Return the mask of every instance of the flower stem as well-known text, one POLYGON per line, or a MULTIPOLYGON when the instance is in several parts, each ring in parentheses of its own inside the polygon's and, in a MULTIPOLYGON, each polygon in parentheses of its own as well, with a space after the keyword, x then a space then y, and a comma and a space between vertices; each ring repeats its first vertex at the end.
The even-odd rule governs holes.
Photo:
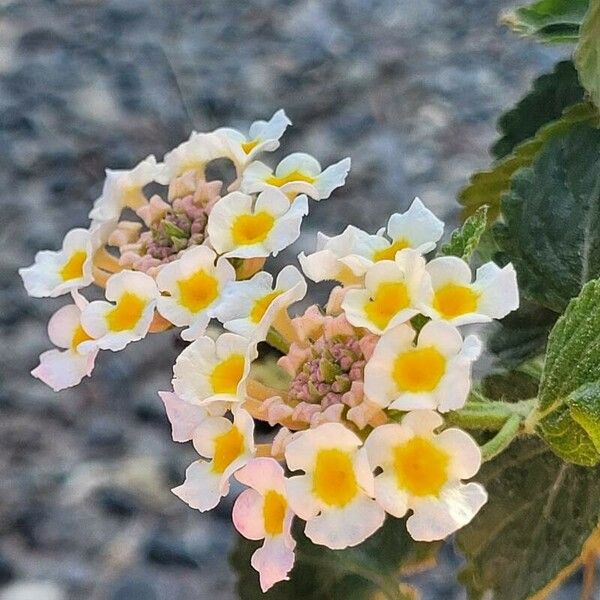
POLYGON ((505 450, 517 436, 519 432, 523 418, 520 414, 513 413, 506 421, 502 427, 495 436, 481 447, 482 459, 485 462, 490 460, 505 450))
POLYGON ((535 407, 536 399, 530 399, 513 403, 497 401, 477 400, 468 401, 463 408, 447 413, 446 420, 451 424, 467 429, 485 430, 494 431, 500 431, 508 420, 514 415, 519 416, 519 423, 527 418, 535 407))

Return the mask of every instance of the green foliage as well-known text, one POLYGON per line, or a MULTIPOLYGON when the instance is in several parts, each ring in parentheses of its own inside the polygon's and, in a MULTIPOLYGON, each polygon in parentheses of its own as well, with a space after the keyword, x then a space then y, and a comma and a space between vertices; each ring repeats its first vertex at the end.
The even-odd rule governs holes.
POLYGON ((432 563, 439 547, 437 543, 428 544, 414 542, 406 532, 405 521, 388 517, 382 528, 359 546, 340 551, 331 550, 322 546, 313 545, 302 533, 302 523, 296 522, 293 535, 297 541, 296 562, 289 581, 280 583, 265 594, 261 592, 258 582, 258 574, 250 567, 250 557, 259 544, 240 538, 231 558, 231 562, 238 575, 237 591, 241 600, 320 600, 324 598, 346 598, 350 600, 370 600, 375 592, 379 592, 391 600, 413 600, 417 594, 408 587, 400 583, 403 571, 412 571, 432 563))
POLYGON ((494 233, 498 246, 516 267, 521 291, 524 296, 557 312, 562 312, 571 298, 577 295, 585 282, 600 275, 600 130, 583 125, 549 141, 531 168, 523 168, 514 176, 510 193, 505 196, 502 205, 504 223, 495 225, 494 233))
POLYGON ((547 450, 539 440, 529 439, 515 442, 507 451, 483 466, 477 477, 485 486, 489 494, 489 501, 471 523, 457 534, 457 541, 467 560, 467 564, 460 578, 467 588, 470 598, 479 599, 489 590, 493 591, 495 600, 524 600, 544 588, 568 565, 577 558, 584 543, 598 524, 600 517, 600 469, 592 469, 566 464, 547 450))
POLYGON ((583 289, 579 297, 572 301, 562 317, 558 320, 549 337, 547 354, 539 394, 539 411, 543 417, 538 424, 538 431, 556 454, 572 463, 590 466, 600 462, 600 357, 600 281, 596 280, 588 283, 583 289))
POLYGON ((466 219, 461 227, 452 232, 450 241, 441 247, 441 254, 448 256, 456 256, 466 260, 470 258, 478 246, 482 235, 486 228, 488 207, 485 205, 478 208, 473 215, 466 219))
POLYGON ((463 217, 466 218, 474 213, 480 206, 489 205, 488 223, 493 223, 499 214, 501 197, 511 189, 511 178, 518 169, 531 165, 540 151, 548 141, 569 131, 575 126, 582 123, 594 124, 598 122, 598 114, 594 106, 588 103, 581 103, 568 108, 560 118, 547 124, 539 129, 535 136, 516 146, 510 154, 495 162, 490 170, 477 173, 473 175, 468 186, 459 193, 459 200, 463 207, 463 217))
POLYGON ((575 60, 581 83, 582 83, 596 105, 600 107, 600 0, 591 0, 590 5, 581 29, 579 43, 575 55, 575 60))
POLYGON ((502 18, 502 22, 520 35, 536 38, 540 42, 549 43, 572 42, 577 41, 581 24, 583 20, 588 4, 588 0, 539 0, 531 4, 505 13, 502 18))
POLYGON ((516 146, 534 135, 539 128, 548 123, 561 117, 563 111, 572 105, 582 101, 584 97, 584 90, 579 83, 577 72, 571 61, 564 61, 557 63, 553 72, 542 75, 534 81, 531 91, 512 109, 502 115, 498 121, 498 128, 502 136, 492 147, 492 153, 496 159, 500 159, 511 153, 516 146))

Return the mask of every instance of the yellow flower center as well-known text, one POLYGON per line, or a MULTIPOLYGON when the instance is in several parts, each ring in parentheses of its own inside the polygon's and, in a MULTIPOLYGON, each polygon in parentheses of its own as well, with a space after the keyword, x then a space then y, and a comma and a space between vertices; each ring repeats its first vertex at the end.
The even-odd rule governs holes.
POLYGON ((282 292, 275 290, 258 299, 254 304, 250 312, 250 320, 254 323, 259 323, 263 317, 267 310, 271 304, 276 298, 282 294, 282 292))
POLYGON ((263 506, 263 516, 265 532, 269 535, 280 535, 283 531, 284 520, 287 507, 287 501, 280 493, 274 490, 270 490, 265 494, 263 506))
POLYGON ((230 430, 218 436, 214 440, 214 455, 212 465, 212 471, 221 475, 233 461, 241 455, 244 450, 244 438, 242 434, 236 426, 232 426, 230 430))
POLYGON ((273 216, 267 212, 263 211, 253 214, 244 214, 237 217, 234 222, 232 228, 232 238, 237 245, 250 245, 264 241, 273 227, 275 221, 273 216))
POLYGON ((216 365, 211 374, 210 381, 215 394, 236 394, 238 385, 242 378, 245 364, 245 359, 243 355, 239 354, 231 354, 228 358, 216 365))
POLYGON ((409 242, 405 239, 401 238, 392 243, 390 246, 384 249, 376 251, 373 255, 373 259, 376 263, 382 260, 394 260, 397 252, 403 249, 411 247, 409 242))
POLYGON ((410 300, 406 284, 402 282, 388 282, 380 284, 373 296, 366 304, 364 308, 366 314, 371 321, 381 329, 385 328, 393 317, 401 310, 406 308, 410 305, 410 300))
POLYGON ((425 348, 413 349, 398 355, 394 363, 393 370, 393 378, 397 386, 401 390, 411 392, 428 392, 434 390, 445 373, 446 367, 446 359, 435 347, 426 347, 425 348))
POLYGON ((468 286, 466 286, 450 283, 443 286, 436 291, 433 302, 433 307, 444 317, 448 319, 456 317, 464 314, 476 312, 479 298, 479 294, 475 292, 468 286))
POLYGON ((280 187, 288 183, 295 182, 305 182, 313 185, 317 178, 301 172, 298 170, 294 170, 286 175, 279 177, 274 174, 268 177, 265 181, 267 184, 275 186, 280 187))
POLYGON ((74 331, 71 341, 71 350, 76 352, 79 344, 86 341, 93 339, 92 337, 88 335, 81 325, 80 323, 74 331))
POLYGON ((120 298, 114 308, 107 313, 106 318, 109 329, 114 332, 118 332, 132 329, 138 322, 146 305, 145 300, 139 296, 131 292, 126 292, 120 298))
POLYGON ((432 495, 437 496, 447 480, 448 476, 449 455, 429 440, 421 437, 415 437, 407 442, 394 448, 393 453, 393 466, 398 486, 414 496, 427 496, 432 495))
POLYGON ((81 278, 83 275, 83 266, 87 258, 87 252, 83 250, 78 250, 72 254, 59 271, 59 274, 63 281, 68 281, 81 278))
POLYGON ((313 478, 313 493, 328 505, 342 507, 349 503, 359 491, 350 454, 338 449, 325 449, 318 452, 313 478))
POLYGON ((241 144, 242 149, 244 153, 248 154, 259 144, 259 140, 250 140, 252 141, 248 141, 241 144))
POLYGON ((197 312, 207 307, 217 298, 219 289, 218 280, 204 271, 198 271, 188 278, 184 280, 178 281, 179 295, 179 302, 186 308, 192 312, 197 312))

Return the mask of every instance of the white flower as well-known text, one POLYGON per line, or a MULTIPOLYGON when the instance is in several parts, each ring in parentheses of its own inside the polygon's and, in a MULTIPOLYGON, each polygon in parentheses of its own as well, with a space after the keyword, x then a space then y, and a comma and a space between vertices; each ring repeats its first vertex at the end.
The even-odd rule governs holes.
POLYGON ((290 305, 304 298, 307 290, 307 285, 301 273, 294 266, 288 265, 278 275, 275 285, 273 287, 273 276, 265 272, 259 272, 249 280, 229 283, 223 292, 222 301, 217 310, 217 316, 224 324, 225 328, 238 334, 252 339, 258 342, 265 339, 271 325, 281 311, 286 311, 290 305))
POLYGON ((235 279, 235 270, 227 258, 219 258, 215 266, 216 253, 206 246, 195 246, 185 251, 177 260, 166 265, 159 271, 156 280, 159 289, 170 295, 158 297, 157 308, 160 314, 176 326, 189 326, 180 334, 184 340, 191 341, 204 333, 211 318, 215 316, 215 310, 220 300, 225 284, 235 279))
POLYGON ((364 391, 370 401, 380 406, 404 411, 418 409, 436 409, 443 413, 464 406, 470 387, 472 362, 479 356, 481 349, 480 341, 474 336, 468 336, 464 341, 456 328, 450 324, 438 321, 430 321, 421 329, 417 344, 413 344, 416 333, 408 324, 399 325, 388 331, 382 336, 365 368, 364 377, 364 391))
POLYGON ((490 261, 477 269, 475 281, 471 282, 471 270, 468 264, 460 258, 450 256, 436 258, 429 262, 426 268, 431 278, 432 288, 426 301, 421 308, 422 312, 434 319, 444 319, 456 325, 487 322, 502 318, 519 307, 519 298, 516 273, 511 263, 502 268, 490 261))
POLYGON ((245 465, 253 455, 255 451, 253 438, 254 420, 245 410, 239 409, 234 413, 233 423, 224 417, 208 417, 193 432, 193 444, 198 454, 210 460, 197 460, 187 468, 184 484, 172 489, 173 493, 193 508, 204 511, 214 508, 229 491, 229 479, 233 473, 245 465))
POLYGON ((350 158, 346 158, 322 170, 318 161, 310 155, 303 153, 294 153, 283 159, 276 168, 274 174, 272 169, 261 162, 257 161, 252 163, 245 169, 242 179, 241 190, 247 193, 253 193, 262 191, 271 187, 279 188, 283 193, 292 197, 296 194, 303 193, 316 200, 327 199, 335 189, 343 185, 350 168, 350 158))
POLYGON ((173 387, 178 396, 189 403, 201 405, 222 401, 238 403, 245 401, 246 381, 252 361, 257 357, 256 343, 244 337, 231 333, 224 333, 217 338, 216 342, 207 336, 200 337, 187 347, 177 358, 174 367, 173 387))
POLYGON ((224 136, 216 132, 204 133, 193 132, 187 140, 166 154, 164 158, 164 168, 159 181, 166 185, 173 179, 182 175, 189 171, 195 171, 203 174, 207 164, 218 158, 232 158, 228 142, 224 136))
POLYGON ((416 250, 404 249, 397 253, 395 260, 384 260, 374 264, 366 273, 364 287, 357 289, 349 289, 345 296, 342 307, 349 322, 358 327, 364 327, 377 334, 381 334, 394 326, 409 320, 420 312, 418 308, 425 288, 427 290, 428 276, 425 270, 425 260, 416 250))
POLYGON ((229 141, 234 163, 238 166, 243 167, 255 156, 260 152, 276 150, 280 145, 279 141, 285 131, 291 122, 282 108, 273 114, 269 121, 259 120, 252 123, 247 137, 236 129, 226 128, 216 129, 215 133, 222 135, 229 141))
POLYGON ((19 273, 22 278, 28 294, 33 297, 55 297, 89 285, 93 280, 92 272, 93 246, 93 236, 90 231, 80 228, 71 230, 66 234, 60 251, 52 251, 46 250, 38 252, 35 257, 34 264, 26 268, 19 269, 19 273))
MULTIPOLYGON (((83 344, 92 339, 81 326, 81 309, 74 303, 63 307, 53 314, 48 324, 48 334, 51 342, 56 346, 65 350, 53 349, 40 354, 40 363, 30 374, 39 379, 56 391, 77 385, 86 376, 91 375, 98 350, 94 344, 83 344)), ((81 302, 86 302, 80 296, 81 302)))
POLYGON ((356 283, 374 263, 384 260, 393 260, 398 252, 404 249, 413 249, 422 255, 434 249, 437 241, 442 237, 444 224, 416 198, 406 212, 393 214, 388 221, 387 228, 383 228, 373 235, 353 226, 348 226, 341 235, 330 237, 319 232, 316 252, 307 256, 303 253, 298 257, 305 275, 314 281, 333 279, 345 284, 356 283))
POLYGON ((144 203, 146 199, 143 192, 143 188, 150 183, 161 180, 164 166, 158 163, 153 155, 149 155, 131 170, 106 170, 106 177, 101 195, 96 201, 88 216, 96 223, 102 223, 110 221, 119 217, 124 207, 137 208, 144 203))
POLYGON ((245 537, 252 540, 264 540, 264 544, 253 553, 251 560, 251 566, 259 572, 261 589, 265 592, 278 582, 289 579, 287 575, 293 566, 295 542, 292 537, 290 531, 293 514, 289 508, 286 496, 284 471, 277 461, 271 458, 255 458, 234 474, 237 480, 249 487, 237 497, 232 514, 233 522, 237 530, 245 537))
POLYGON ((215 402, 205 406, 200 406, 188 403, 180 398, 173 392, 158 392, 160 397, 164 404, 168 419, 171 424, 173 440, 177 442, 186 442, 192 440, 195 431, 200 424, 209 416, 223 416, 227 409, 226 403, 215 402))
POLYGON ((430 541, 443 539, 470 522, 487 500, 487 493, 481 485, 473 482, 464 484, 460 480, 470 478, 478 472, 481 462, 481 452, 474 440, 465 432, 456 428, 447 429, 438 435, 433 432, 444 423, 442 417, 433 411, 414 411, 404 416, 401 424, 388 424, 378 427, 370 434, 365 443, 371 469, 382 469, 375 479, 375 499, 390 514, 401 519, 410 509, 412 514, 407 521, 407 529, 411 536, 417 541, 430 541))
POLYGON ((147 333, 154 314, 154 310, 159 292, 153 279, 144 273, 125 270, 111 276, 107 282, 105 295, 108 300, 114 302, 100 301, 91 302, 82 312, 82 323, 84 328, 94 339, 100 349, 109 349, 115 351, 123 349, 128 343, 142 339, 147 333))
POLYGON ((294 513, 306 521, 305 533, 314 543, 321 544, 333 549, 341 549, 359 544, 381 527, 384 520, 384 512, 374 500, 373 476, 364 451, 360 450, 361 441, 356 435, 339 423, 327 423, 297 434, 286 446, 285 457, 290 471, 302 470, 305 474, 292 477, 286 481, 288 501, 294 513))
POLYGON ((207 227, 210 243, 217 252, 227 257, 248 258, 274 256, 295 241, 299 236, 302 217, 308 213, 308 203, 305 195, 298 196, 290 205, 289 199, 276 188, 270 188, 259 194, 254 205, 252 196, 237 192, 233 192, 223 197, 214 207, 209 215, 207 227))

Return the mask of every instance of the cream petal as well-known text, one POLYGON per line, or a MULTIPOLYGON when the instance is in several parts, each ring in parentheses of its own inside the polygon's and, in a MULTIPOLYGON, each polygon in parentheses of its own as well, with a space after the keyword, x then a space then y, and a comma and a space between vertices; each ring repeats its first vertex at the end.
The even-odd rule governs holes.
POLYGON ((411 429, 415 435, 421 435, 430 436, 434 430, 443 425, 444 419, 437 413, 431 410, 416 410, 405 415, 402 420, 402 425, 411 429))
POLYGON ((78 385, 84 377, 89 376, 93 369, 97 351, 93 351, 85 354, 79 354, 70 350, 61 351, 57 350, 50 350, 40 354, 40 364, 30 372, 32 376, 42 381, 56 392, 78 385))
POLYGON ((229 491, 229 482, 217 474, 213 473, 211 463, 204 461, 196 461, 186 469, 185 480, 183 484, 172 489, 172 492, 191 507, 202 512, 210 510, 216 506, 219 502, 221 497, 225 496, 229 491))
POLYGON ((401 239, 409 241, 412 248, 419 248, 422 253, 429 252, 435 247, 435 243, 441 239, 444 229, 444 223, 440 220, 429 210, 424 205, 419 198, 415 198, 413 202, 407 211, 401 214, 397 213, 391 216, 388 222, 387 231, 390 238, 394 241, 401 239))
POLYGON ((384 472, 375 478, 375 499, 382 507, 386 512, 395 517, 400 518, 404 517, 408 509, 408 497, 406 493, 398 487, 395 477, 391 474, 384 472))
POLYGON ((435 442, 451 456, 451 477, 458 479, 467 479, 473 477, 479 470, 482 460, 480 448, 472 437, 464 431, 456 428, 449 428, 437 435, 435 442))
POLYGON ((433 288, 436 289, 448 283, 454 283, 464 285, 468 285, 471 283, 472 275, 469 265, 463 260, 457 257, 451 256, 445 256, 432 259, 425 267, 431 277, 433 288))
POLYGON ((312 478, 308 475, 302 475, 289 478, 285 481, 286 493, 287 499, 292 511, 302 519, 307 520, 314 518, 319 512, 320 508, 320 504, 312 493, 312 478))
POLYGON ((177 442, 186 442, 192 440, 195 429, 208 417, 206 411, 202 408, 188 403, 179 398, 175 393, 169 392, 159 392, 159 395, 165 406, 168 419, 171 424, 173 440, 177 442))
POLYGON ((351 166, 351 158, 346 158, 326 168, 317 178, 314 185, 319 195, 318 199, 320 200, 329 198, 332 192, 339 187, 343 186, 351 166))

